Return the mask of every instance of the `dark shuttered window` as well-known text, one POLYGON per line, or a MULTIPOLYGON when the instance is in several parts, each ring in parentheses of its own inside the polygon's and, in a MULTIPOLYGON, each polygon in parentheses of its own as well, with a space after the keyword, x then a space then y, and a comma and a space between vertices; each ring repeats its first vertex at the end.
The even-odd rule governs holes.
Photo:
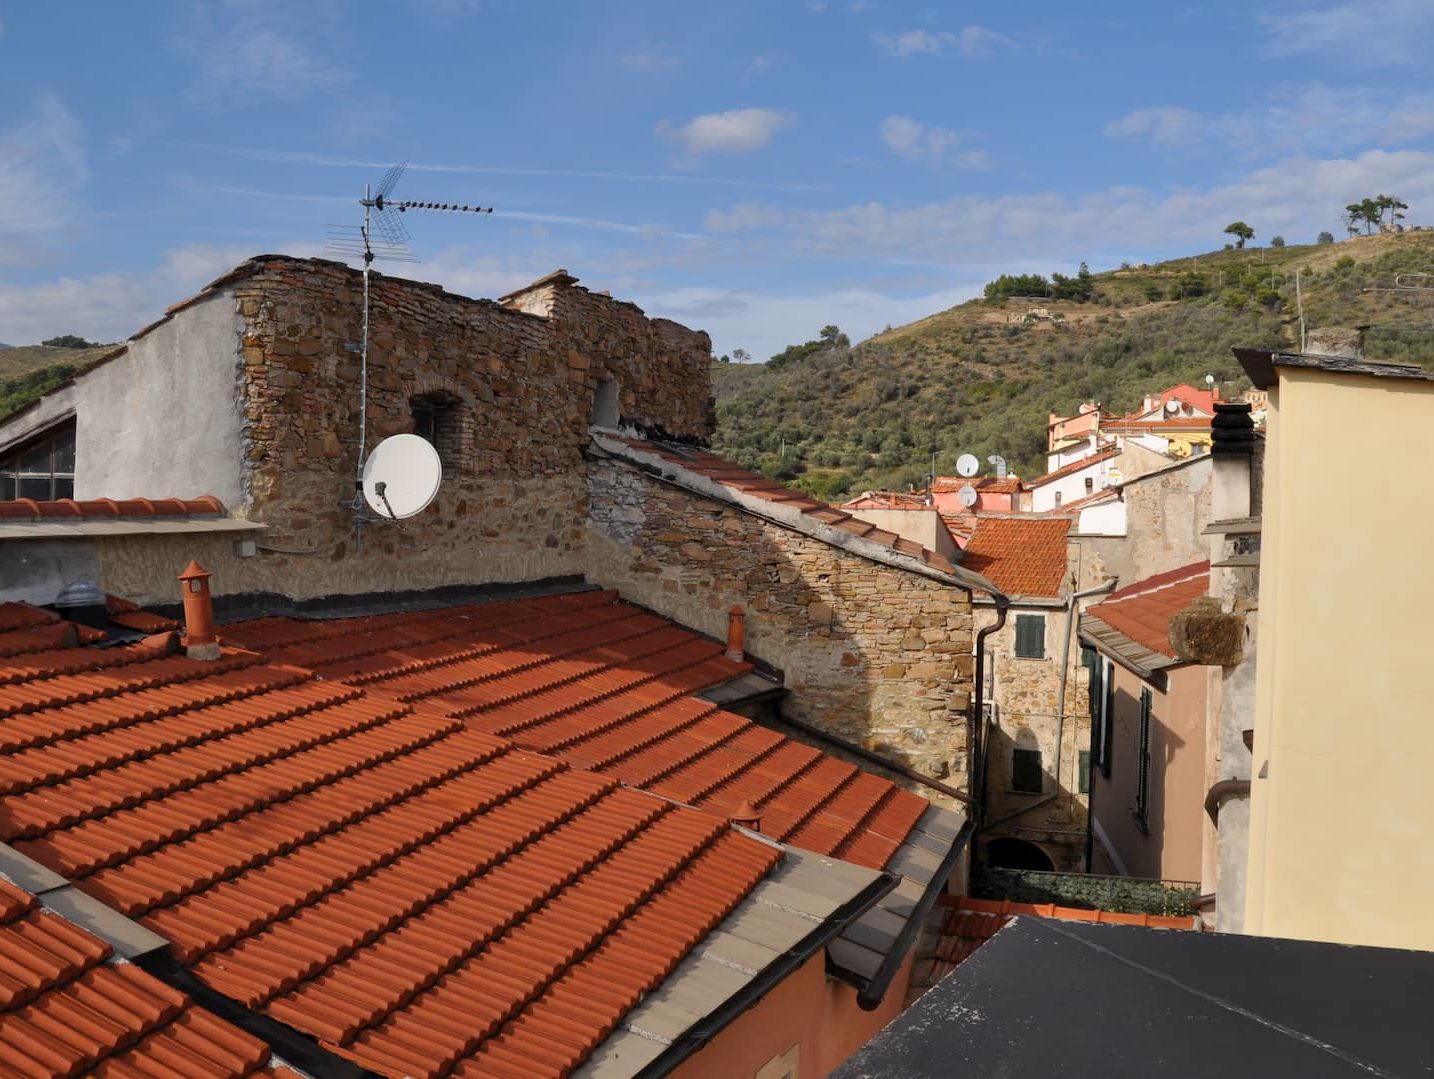
POLYGON ((1150 770, 1150 731, 1153 700, 1150 689, 1142 689, 1140 700, 1140 709, 1138 743, 1138 772, 1136 796, 1136 816, 1142 827, 1148 827, 1150 770))
POLYGON ((1045 633, 1045 615, 1018 614, 1016 618, 1016 657, 1040 659, 1045 657, 1044 643, 1045 633))

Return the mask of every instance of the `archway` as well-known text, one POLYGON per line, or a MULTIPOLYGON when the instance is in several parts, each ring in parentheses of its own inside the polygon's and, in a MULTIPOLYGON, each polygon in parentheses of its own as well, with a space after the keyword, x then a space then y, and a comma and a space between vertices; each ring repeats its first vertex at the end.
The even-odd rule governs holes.
POLYGON ((1055 867, 1050 857, 1039 846, 1024 840, 1006 837, 992 839, 986 846, 986 864, 992 868, 1000 868, 1026 870, 1053 871, 1055 867))

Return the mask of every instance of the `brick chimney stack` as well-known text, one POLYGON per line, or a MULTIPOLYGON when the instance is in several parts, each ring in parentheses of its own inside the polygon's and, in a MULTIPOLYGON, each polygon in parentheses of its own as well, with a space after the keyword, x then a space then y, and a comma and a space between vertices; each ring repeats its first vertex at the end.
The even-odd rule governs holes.
POLYGON ((744 661, 745 615, 744 608, 740 605, 736 605, 729 611, 729 621, 727 638, 726 657, 735 662, 740 662, 744 661))
POLYGON ((178 577, 182 587, 186 633, 183 638, 188 658, 204 661, 217 660, 220 655, 220 647, 215 629, 213 609, 209 583, 210 573, 193 559, 178 577))

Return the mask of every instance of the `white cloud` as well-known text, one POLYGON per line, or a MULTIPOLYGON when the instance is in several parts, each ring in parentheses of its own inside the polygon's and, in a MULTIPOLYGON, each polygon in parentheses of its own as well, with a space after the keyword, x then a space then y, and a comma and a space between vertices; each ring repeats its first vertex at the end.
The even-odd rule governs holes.
POLYGON ((729 354, 736 348, 746 349, 756 360, 765 360, 789 345, 814 338, 822 326, 835 323, 856 342, 870 336, 890 325, 901 325, 946 308, 980 293, 981 282, 973 281, 934 291, 905 293, 864 285, 783 294, 765 291, 695 287, 663 289, 638 293, 633 297, 650 316, 669 318, 710 334, 715 354, 729 354))
POLYGON ((1075 197, 1053 192, 994 197, 974 195, 908 206, 870 202, 830 211, 743 210, 743 218, 757 223, 751 231, 774 230, 788 250, 810 257, 925 261, 950 267, 1034 259, 1053 264, 1086 258, 1098 266, 1107 251, 1162 253, 1209 249, 1221 246, 1223 225, 1237 218, 1251 223, 1263 238, 1279 233, 1294 241, 1337 226, 1341 208, 1354 199, 1378 191, 1393 193, 1411 204, 1410 224, 1423 223, 1420 213, 1434 216, 1434 151, 1371 151, 1349 158, 1315 159, 1297 156, 1251 172, 1230 183, 1207 190, 1176 188, 1158 192, 1123 185, 1075 197))
POLYGON ((751 153, 768 145, 778 131, 796 122, 793 113, 766 108, 746 108, 698 116, 679 128, 674 128, 664 122, 658 124, 658 133, 676 139, 691 157, 697 157, 709 153, 751 153))
POLYGON ((274 0, 233 0, 229 3, 196 5, 172 39, 173 49, 195 67, 190 94, 203 100, 217 101, 243 95, 294 99, 316 90, 334 87, 352 81, 353 73, 336 58, 347 38, 338 10, 325 3, 293 6, 274 0))
POLYGON ((1147 137, 1157 145, 1166 145, 1187 143, 1202 136, 1206 121, 1197 112, 1181 107, 1161 106, 1134 110, 1120 119, 1107 123, 1102 130, 1105 135, 1113 137, 1147 137))
POLYGON ((33 343, 58 334, 72 333, 97 341, 121 341, 161 314, 169 305, 192 294, 209 281, 254 253, 242 248, 195 245, 165 251, 159 264, 146 271, 117 271, 0 288, 0 325, 5 327, 6 340, 13 344, 33 343))
POLYGON ((704 226, 709 232, 720 233, 741 232, 773 227, 780 225, 784 219, 783 213, 775 208, 756 203, 748 202, 736 204, 726 210, 713 209, 705 215, 704 226))
POLYGON ((0 131, 0 235, 33 236, 69 225, 77 212, 78 195, 90 177, 80 124, 58 99, 49 95, 40 97, 30 118, 6 131, 0 131))
POLYGON ((1163 106, 1137 109, 1105 125, 1104 134, 1111 137, 1147 138, 1156 145, 1197 147, 1202 144, 1222 144, 1250 157, 1266 158, 1278 154, 1329 154, 1375 146, 1386 148, 1417 141, 1434 132, 1434 94, 1354 86, 1334 87, 1318 82, 1280 84, 1270 89, 1265 100, 1248 108, 1222 113, 1202 113, 1178 106, 1163 106))
POLYGON ((985 55, 1014 47, 1014 40, 1003 34, 975 25, 968 25, 957 32, 916 29, 893 34, 875 33, 872 38, 881 50, 890 56, 903 57, 923 54, 936 55, 948 52, 954 52, 966 57, 985 55))
POLYGON ((909 117, 891 114, 882 123, 879 130, 882 140, 892 152, 905 160, 939 165, 950 164, 963 168, 976 169, 990 167, 990 157, 986 152, 979 150, 964 150, 957 152, 962 142, 961 136, 953 130, 941 127, 929 127, 909 117))
POLYGON ((659 45, 652 48, 624 55, 619 60, 621 65, 630 70, 647 73, 652 73, 676 69, 680 63, 678 58, 668 47, 659 45))
POLYGON ((1360 0, 1316 9, 1261 15, 1259 20, 1266 35, 1266 53, 1279 59, 1312 54, 1334 54, 1342 64, 1389 65, 1427 62, 1430 50, 1428 31, 1434 24, 1434 6, 1426 0, 1360 0))

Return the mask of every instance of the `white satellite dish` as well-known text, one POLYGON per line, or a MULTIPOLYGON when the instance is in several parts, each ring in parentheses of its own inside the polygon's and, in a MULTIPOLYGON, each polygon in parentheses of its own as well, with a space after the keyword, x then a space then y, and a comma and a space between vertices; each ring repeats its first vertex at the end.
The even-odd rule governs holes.
POLYGON ((974 454, 966 453, 959 456, 956 464, 956 468, 959 475, 966 478, 974 477, 980 469, 980 461, 974 454))
POLYGON ((958 493, 959 502, 968 509, 976 504, 978 500, 978 492, 969 484, 965 484, 958 493))
POLYGON ((438 453, 430 442, 416 434, 398 434, 385 439, 376 447, 364 465, 362 477, 363 495, 369 507, 379 516, 391 519, 405 519, 421 513, 433 500, 441 484, 442 468, 438 453))

